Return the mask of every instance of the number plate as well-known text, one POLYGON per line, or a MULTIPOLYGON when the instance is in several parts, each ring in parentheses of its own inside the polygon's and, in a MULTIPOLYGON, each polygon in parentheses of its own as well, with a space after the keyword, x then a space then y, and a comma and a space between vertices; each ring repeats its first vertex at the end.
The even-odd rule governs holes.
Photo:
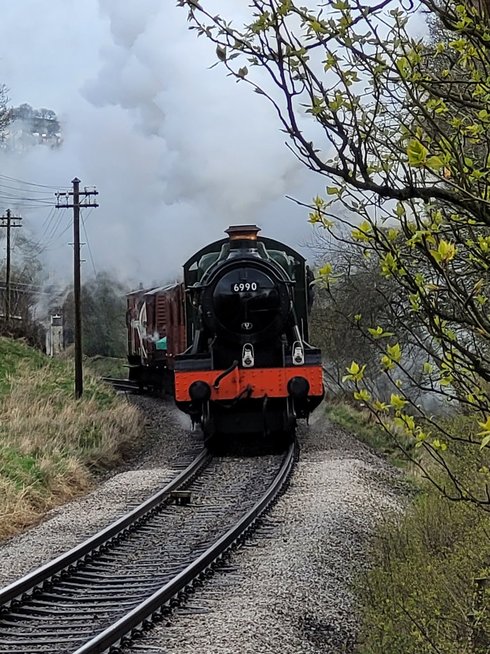
POLYGON ((251 292, 259 290, 259 284, 256 282, 238 282, 233 284, 232 284, 231 288, 232 292, 237 293, 251 292))

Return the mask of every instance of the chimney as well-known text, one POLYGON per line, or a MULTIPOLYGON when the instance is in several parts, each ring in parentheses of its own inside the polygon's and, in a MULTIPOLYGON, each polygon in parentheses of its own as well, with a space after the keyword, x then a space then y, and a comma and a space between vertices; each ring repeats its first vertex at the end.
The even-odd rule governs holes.
POLYGON ((230 226, 225 232, 229 237, 231 249, 256 249, 257 245, 257 235, 260 230, 260 228, 255 225, 237 225, 235 226, 230 226))

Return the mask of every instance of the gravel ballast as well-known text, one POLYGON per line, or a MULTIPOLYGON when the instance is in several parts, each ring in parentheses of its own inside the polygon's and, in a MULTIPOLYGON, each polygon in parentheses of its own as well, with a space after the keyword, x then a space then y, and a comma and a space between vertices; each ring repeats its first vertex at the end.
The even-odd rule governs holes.
MULTIPOLYGON (((251 539, 231 555, 224 568, 218 571, 181 606, 130 649, 141 654, 253 654, 270 653, 291 654, 342 654, 353 652, 358 626, 358 616, 351 583, 365 564, 367 540, 382 516, 403 506, 404 498, 397 489, 399 473, 344 431, 328 422, 321 407, 312 426, 300 429, 301 455, 287 492, 282 496, 251 539)), ((113 476, 87 496, 51 513, 46 522, 1 546, 0 586, 5 585, 76 544, 129 510, 172 478, 180 465, 190 460, 200 447, 199 435, 186 430, 180 416, 170 405, 147 398, 136 398, 147 413, 146 422, 148 438, 130 468, 113 476)))
POLYGON ((376 524, 387 512, 399 510, 404 503, 397 489, 398 472, 369 451, 365 446, 321 417, 311 428, 302 430, 301 456, 289 488, 266 518, 251 540, 230 556, 224 571, 218 571, 179 608, 149 633, 142 642, 133 644, 130 651, 142 654, 266 654, 342 654, 353 652, 359 623, 351 582, 365 564, 366 543, 376 524))

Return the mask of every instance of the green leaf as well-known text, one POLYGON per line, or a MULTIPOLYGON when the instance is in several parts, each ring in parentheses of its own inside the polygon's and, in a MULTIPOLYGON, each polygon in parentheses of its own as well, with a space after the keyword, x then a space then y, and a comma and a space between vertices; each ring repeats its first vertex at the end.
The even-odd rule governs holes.
POLYGON ((490 434, 489 434, 483 438, 481 442, 480 449, 482 449, 488 445, 489 442, 490 444, 490 434))
POLYGON ((390 403, 393 408, 398 411, 402 409, 407 403, 407 401, 398 394, 396 394, 392 393, 390 399, 390 403))
POLYGON ((362 365, 362 368, 356 361, 352 361, 351 365, 347 369, 348 375, 344 376, 342 380, 343 382, 348 380, 351 381, 361 381, 363 377, 366 368, 366 364, 362 365))
POLYGON ((408 162, 411 166, 417 167, 423 165, 427 161, 428 151, 426 147, 417 139, 411 139, 408 144, 407 150, 408 162))
POLYGON ((369 392, 365 389, 362 389, 359 391, 354 392, 354 399, 364 402, 369 402, 371 398, 371 396, 369 392))
POLYGON ((432 156, 427 159, 426 164, 429 168, 433 168, 431 169, 437 170, 441 169, 444 165, 444 164, 441 158, 437 156, 432 156))
POLYGON ((388 345, 387 348, 387 353, 390 358, 395 362, 399 362, 401 358, 401 350, 400 345, 397 343, 392 346, 388 345))
POLYGON ((403 204, 399 202, 396 206, 396 215, 399 217, 401 217, 405 215, 407 213, 403 204))
POLYGON ((368 332, 374 337, 372 338, 385 338, 390 337, 394 335, 393 333, 384 331, 382 327, 381 326, 377 326, 374 330, 374 328, 368 328, 368 332))
POLYGON ((318 273, 323 277, 327 277, 327 278, 331 275, 333 271, 333 267, 331 263, 326 263, 323 267, 319 269, 318 273))
POLYGON ((383 355, 380 361, 382 365, 384 370, 390 370, 394 368, 394 364, 392 360, 389 356, 385 355, 383 355))

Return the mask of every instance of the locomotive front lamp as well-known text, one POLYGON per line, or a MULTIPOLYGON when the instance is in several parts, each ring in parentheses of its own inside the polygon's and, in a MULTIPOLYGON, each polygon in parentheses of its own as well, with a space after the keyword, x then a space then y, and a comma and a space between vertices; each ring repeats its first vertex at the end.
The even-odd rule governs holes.
POLYGON ((242 364, 244 368, 249 368, 254 366, 254 350, 252 344, 248 343, 243 346, 242 353, 242 364))
POLYGON ((292 360, 294 365, 303 365, 304 363, 304 349, 301 343, 296 343, 293 347, 292 360))

